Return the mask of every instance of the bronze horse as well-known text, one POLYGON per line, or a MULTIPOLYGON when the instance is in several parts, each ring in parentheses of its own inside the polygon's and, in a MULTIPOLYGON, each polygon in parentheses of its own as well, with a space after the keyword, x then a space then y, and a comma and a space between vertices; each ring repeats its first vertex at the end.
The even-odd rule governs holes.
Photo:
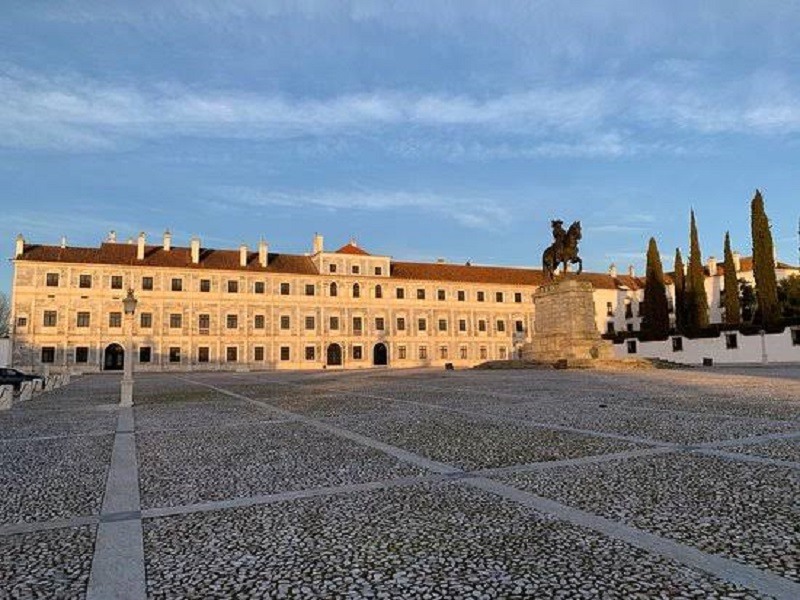
POLYGON ((567 272, 568 264, 578 264, 578 274, 582 273, 582 260, 578 254, 578 241, 582 238, 580 221, 575 221, 570 226, 566 233, 562 232, 560 236, 555 233, 557 230, 554 222, 554 235, 556 235, 556 241, 544 251, 542 259, 543 270, 551 281, 554 277, 554 274, 559 265, 563 264, 563 272, 567 272))

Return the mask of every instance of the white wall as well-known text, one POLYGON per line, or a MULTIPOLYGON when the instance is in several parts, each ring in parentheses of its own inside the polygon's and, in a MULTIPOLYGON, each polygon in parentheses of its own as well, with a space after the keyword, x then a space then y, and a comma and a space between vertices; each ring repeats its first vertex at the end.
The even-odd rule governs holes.
POLYGON ((11 362, 12 350, 12 343, 10 338, 0 338, 0 367, 5 367, 10 366, 11 362))
POLYGON ((635 342, 637 351, 634 355, 628 352, 627 342, 613 345, 616 358, 640 357, 645 358, 658 358, 684 364, 701 365, 704 358, 712 358, 715 364, 762 363, 764 352, 768 363, 800 363, 800 344, 793 344, 792 333, 788 327, 783 333, 765 335, 763 341, 760 335, 745 336, 738 332, 728 332, 736 334, 738 348, 734 349, 727 349, 725 333, 715 338, 693 339, 683 337, 683 351, 673 351, 672 337, 664 341, 635 342))

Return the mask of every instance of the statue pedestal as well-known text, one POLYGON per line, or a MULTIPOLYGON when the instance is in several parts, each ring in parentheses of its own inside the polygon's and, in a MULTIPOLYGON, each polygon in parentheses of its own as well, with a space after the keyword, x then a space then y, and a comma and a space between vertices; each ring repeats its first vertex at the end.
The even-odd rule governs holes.
POLYGON ((575 363, 614 357, 611 343, 601 338, 596 326, 592 284, 567 276, 551 284, 540 287, 534 295, 535 310, 534 331, 525 359, 541 362, 554 362, 564 360, 575 363))

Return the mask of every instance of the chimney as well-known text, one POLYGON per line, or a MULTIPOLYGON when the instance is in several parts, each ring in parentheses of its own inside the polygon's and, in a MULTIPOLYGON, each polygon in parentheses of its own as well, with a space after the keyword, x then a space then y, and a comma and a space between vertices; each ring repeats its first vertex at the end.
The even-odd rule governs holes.
POLYGON ((239 263, 241 267, 247 267, 248 257, 247 247, 245 244, 241 244, 239 250, 240 257, 239 259, 239 263))
POLYGON ((117 242, 116 231, 114 230, 110 230, 106 241, 108 243, 115 243, 117 242))
POLYGON ((628 275, 633 278, 633 277, 637 276, 635 274, 635 270, 633 265, 629 265, 628 271, 628 275))
POLYGON ((165 230, 163 237, 163 247, 164 251, 170 251, 171 247, 171 238, 172 238, 171 234, 169 230, 165 230))
POLYGON ((616 265, 613 263, 609 266, 608 273, 612 278, 616 278, 618 275, 617 269, 616 265))
POLYGON ((707 267, 709 272, 709 276, 715 276, 717 272, 717 262, 715 256, 710 256, 707 261, 707 267))
POLYGON ((137 252, 137 260, 143 260, 145 255, 145 246, 146 236, 144 232, 140 232, 138 237, 137 252))
POLYGON ((313 254, 317 254, 323 252, 323 236, 316 232, 313 238, 313 254))
POLYGON ((258 249, 258 257, 259 263, 261 267, 267 267, 268 261, 268 245, 266 241, 262 238, 259 242, 258 249))
POLYGON ((60 243, 60 247, 62 248, 66 248, 67 244, 67 240, 66 236, 62 235, 60 243))
POLYGON ((733 261, 735 268, 735 269, 738 273, 741 269, 741 256, 739 252, 737 251, 733 251, 732 253, 733 261))
POLYGON ((24 251, 25 239, 21 233, 15 238, 15 258, 21 257, 24 251))
POLYGON ((198 264, 200 256, 200 244, 201 242, 198 236, 193 236, 190 242, 191 256, 191 260, 193 264, 198 264))

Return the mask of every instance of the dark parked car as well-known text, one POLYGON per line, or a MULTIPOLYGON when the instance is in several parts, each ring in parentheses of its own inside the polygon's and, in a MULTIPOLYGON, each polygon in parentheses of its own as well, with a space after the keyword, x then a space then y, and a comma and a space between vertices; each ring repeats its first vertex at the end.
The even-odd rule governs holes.
POLYGON ((18 391, 23 381, 32 381, 38 379, 44 381, 43 376, 32 374, 27 374, 12 368, 0 368, 0 385, 13 385, 13 390, 18 391))

